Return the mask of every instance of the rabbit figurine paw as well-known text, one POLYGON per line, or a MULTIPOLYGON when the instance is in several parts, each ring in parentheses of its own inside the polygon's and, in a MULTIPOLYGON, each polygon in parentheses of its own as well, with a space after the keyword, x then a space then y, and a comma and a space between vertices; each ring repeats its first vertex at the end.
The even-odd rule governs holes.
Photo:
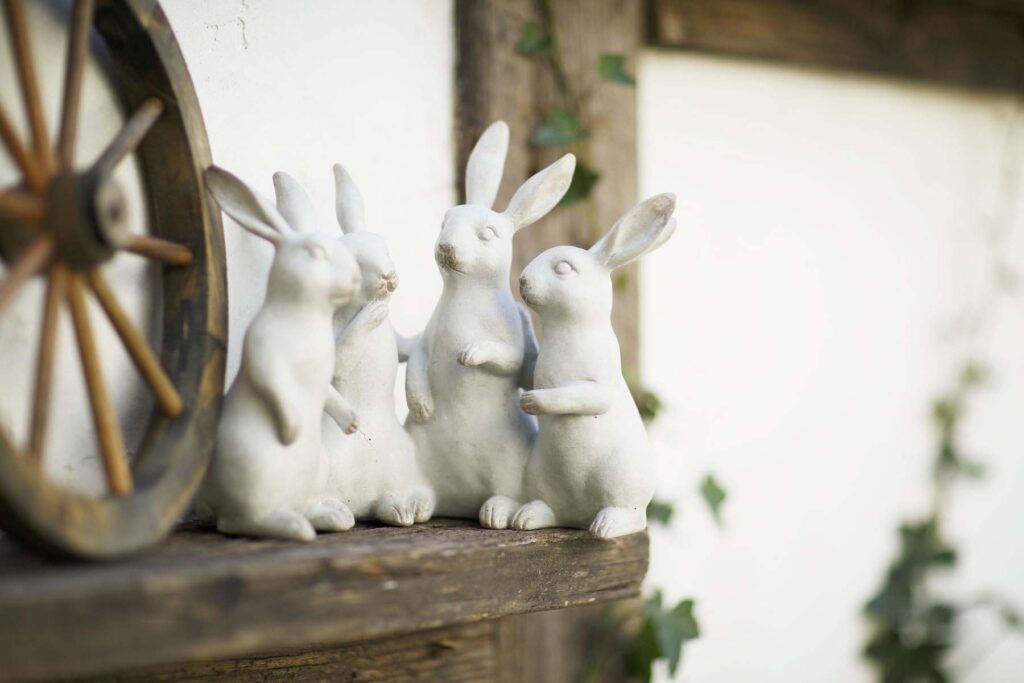
POLYGON ((407 397, 410 415, 414 418, 415 421, 421 424, 426 423, 432 417, 434 410, 433 402, 431 398, 425 395, 414 394, 407 397))
POLYGON ((512 519, 511 527, 518 530, 531 530, 551 527, 556 525, 556 518, 554 513, 550 507, 543 500, 534 500, 519 508, 512 519))
POLYGON ((352 512, 340 501, 334 498, 326 498, 311 507, 306 516, 316 531, 345 531, 351 529, 355 522, 352 512))
POLYGON ((484 528, 495 529, 507 529, 516 511, 519 507, 519 502, 505 496, 492 496, 482 505, 479 514, 479 522, 484 528))

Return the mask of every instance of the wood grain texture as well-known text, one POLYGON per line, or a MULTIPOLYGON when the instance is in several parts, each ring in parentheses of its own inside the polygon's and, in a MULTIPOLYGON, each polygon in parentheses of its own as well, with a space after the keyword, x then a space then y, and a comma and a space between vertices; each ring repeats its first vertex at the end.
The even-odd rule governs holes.
MULTIPOLYGON (((602 80, 596 70, 601 53, 623 54, 631 70, 641 41, 642 3, 638 0, 559 0, 550 4, 560 60, 580 105, 582 123, 592 132, 585 145, 574 150, 601 174, 590 201, 558 209, 517 235, 512 273, 513 290, 518 294, 517 278, 528 262, 548 247, 564 244, 589 247, 637 200, 636 89, 602 80)), ((511 128, 508 160, 495 208, 503 209, 520 183, 573 147, 533 148, 528 141, 549 112, 566 106, 551 70, 537 58, 520 55, 515 48, 525 21, 538 21, 543 6, 533 0, 459 0, 456 4, 456 23, 459 54, 457 66, 457 168, 461 194, 465 163, 476 140, 490 122, 503 118, 511 128)), ((630 379, 637 377, 639 356, 638 285, 636 265, 618 271, 613 322, 620 343, 624 369, 630 379)))
POLYGON ((167 681, 254 683, 333 681, 384 681, 399 682, 444 681, 448 683, 479 683, 498 680, 495 634, 499 622, 486 621, 360 642, 328 649, 281 654, 241 660, 225 660, 146 668, 128 673, 103 676, 84 680, 114 683, 157 683, 167 681))
POLYGON ((311 544, 225 538, 207 530, 181 531, 146 556, 113 565, 49 565, 0 544, 0 681, 95 675, 165 663, 222 659, 324 647, 524 613, 620 599, 637 595, 647 567, 648 541, 645 533, 602 542, 582 531, 558 529, 532 532, 486 531, 467 521, 440 520, 409 528, 360 527, 348 533, 323 535, 311 544))
POLYGON ((981 88, 1020 91, 1024 88, 1024 3, 1006 1, 984 2, 957 0, 752 0, 651 0, 648 35, 653 45, 800 64, 858 70, 981 88))

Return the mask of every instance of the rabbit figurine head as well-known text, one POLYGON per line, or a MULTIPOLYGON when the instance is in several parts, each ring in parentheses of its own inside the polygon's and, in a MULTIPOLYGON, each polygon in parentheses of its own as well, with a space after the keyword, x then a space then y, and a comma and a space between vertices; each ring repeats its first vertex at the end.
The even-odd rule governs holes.
POLYGON ((334 309, 352 299, 360 286, 360 271, 354 257, 334 239, 316 230, 315 215, 309 198, 294 179, 283 173, 274 173, 274 184, 277 197, 277 207, 243 183, 240 179, 219 167, 211 166, 204 174, 208 189, 221 207, 247 231, 271 243, 275 248, 275 255, 268 278, 267 296, 289 301, 334 309))
POLYGON ((501 182, 509 138, 508 125, 499 120, 487 128, 470 154, 466 170, 466 204, 453 207, 445 215, 435 247, 435 259, 445 279, 456 278, 488 282, 507 282, 512 261, 512 238, 517 231, 535 222, 552 210, 568 188, 575 169, 575 156, 567 154, 529 179, 517 190, 504 212, 492 209, 501 182))
POLYGON ((671 217, 675 207, 675 194, 666 193, 654 196, 636 205, 620 218, 606 235, 588 250, 572 246, 560 246, 549 249, 538 256, 525 268, 519 280, 521 296, 526 304, 545 318, 559 318, 579 321, 608 319, 612 311, 613 288, 610 272, 657 248, 672 236, 677 222, 671 217))
POLYGON ((356 259, 360 266, 362 285, 359 293, 351 302, 350 307, 361 307, 370 301, 389 297, 398 286, 398 277, 384 238, 366 230, 363 198, 349 173, 339 164, 334 165, 336 196, 336 217, 343 234, 339 241, 356 259))

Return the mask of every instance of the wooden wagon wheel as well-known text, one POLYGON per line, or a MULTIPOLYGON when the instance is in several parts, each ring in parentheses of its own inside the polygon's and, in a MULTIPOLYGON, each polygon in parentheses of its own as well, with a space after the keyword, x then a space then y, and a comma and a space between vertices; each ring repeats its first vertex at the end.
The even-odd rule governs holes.
POLYGON ((154 0, 74 0, 70 14, 67 58, 58 130, 52 140, 46 126, 23 0, 2 0, 29 134, 21 141, 9 117, 15 103, 0 102, 0 142, 19 170, 23 182, 0 191, 0 255, 7 269, 0 285, 0 326, 6 306, 29 277, 47 278, 27 444, 15 444, 6 427, 0 424, 0 527, 17 540, 42 552, 88 558, 110 558, 136 551, 162 538, 179 518, 203 476, 212 450, 223 385, 226 315, 223 240, 219 215, 203 192, 202 171, 209 163, 208 143, 190 78, 165 16, 154 0), (94 498, 59 486, 44 474, 41 464, 50 407, 56 330, 62 305, 70 311, 108 491, 94 498), (106 387, 93 329, 100 324, 111 324, 156 401, 140 450, 130 464, 119 424, 106 387), (89 41, 93 30, 102 40, 101 59, 130 118, 98 158, 82 170, 74 159, 84 67, 93 54, 89 41), (98 268, 119 249, 162 262, 162 335, 159 356, 132 323, 98 268), (125 226, 124 195, 111 176, 115 165, 133 152, 138 156, 146 190, 152 236, 134 235, 125 226), (98 302, 107 320, 93 320, 85 302, 90 296, 98 302))

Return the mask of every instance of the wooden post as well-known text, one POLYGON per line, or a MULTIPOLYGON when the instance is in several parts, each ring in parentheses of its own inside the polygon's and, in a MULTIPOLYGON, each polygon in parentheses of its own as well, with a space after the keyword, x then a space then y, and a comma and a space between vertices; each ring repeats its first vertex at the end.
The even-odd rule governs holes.
MULTIPOLYGON (((638 0, 457 0, 457 175, 461 197, 466 159, 480 134, 493 120, 506 120, 511 133, 508 157, 496 207, 502 210, 521 182, 569 150, 601 175, 589 200, 559 209, 516 236, 512 276, 513 284, 529 261, 548 247, 567 243, 589 248, 637 199, 637 164, 636 95, 634 87, 602 80, 597 69, 602 53, 623 54, 629 69, 634 69, 642 32, 643 3, 638 0), (568 107, 579 109, 581 123, 591 132, 587 140, 575 146, 539 148, 529 145, 530 136, 551 111, 568 107), (559 64, 563 68, 569 92, 568 102, 544 57, 521 55, 515 48, 527 21, 550 22, 559 64)), ((595 656, 596 630, 606 626, 606 605, 507 617, 497 624, 495 650, 503 683, 580 680, 595 656)), ((639 380, 638 273, 635 264, 617 273, 613 322, 619 340, 625 376, 633 382, 639 380)), ((624 679, 623 661, 608 657, 595 681, 624 679)), ((618 607, 621 614, 636 610, 636 604, 618 607)))
MULTIPOLYGON (((496 207, 504 208, 515 189, 529 176, 569 150, 601 175, 589 200, 559 209, 516 236, 512 281, 531 259, 548 247, 567 243, 588 247, 637 201, 636 93, 634 87, 602 80, 597 67, 602 53, 622 54, 632 70, 642 34, 642 3, 638 0, 560 0, 548 3, 535 0, 457 0, 456 11, 458 53, 457 76, 457 174, 460 194, 465 163, 476 139, 491 121, 502 119, 510 125, 511 137, 505 172, 496 207), (529 145, 530 136, 550 112, 569 105, 578 105, 583 125, 591 132, 586 140, 574 146, 540 148, 529 145), (559 61, 565 73, 572 101, 566 102, 544 58, 524 56, 515 49, 526 21, 544 22, 548 10, 559 61)), ((621 346, 624 372, 631 381, 638 378, 639 347, 637 270, 635 265, 616 273, 616 293, 613 321, 621 346)))

